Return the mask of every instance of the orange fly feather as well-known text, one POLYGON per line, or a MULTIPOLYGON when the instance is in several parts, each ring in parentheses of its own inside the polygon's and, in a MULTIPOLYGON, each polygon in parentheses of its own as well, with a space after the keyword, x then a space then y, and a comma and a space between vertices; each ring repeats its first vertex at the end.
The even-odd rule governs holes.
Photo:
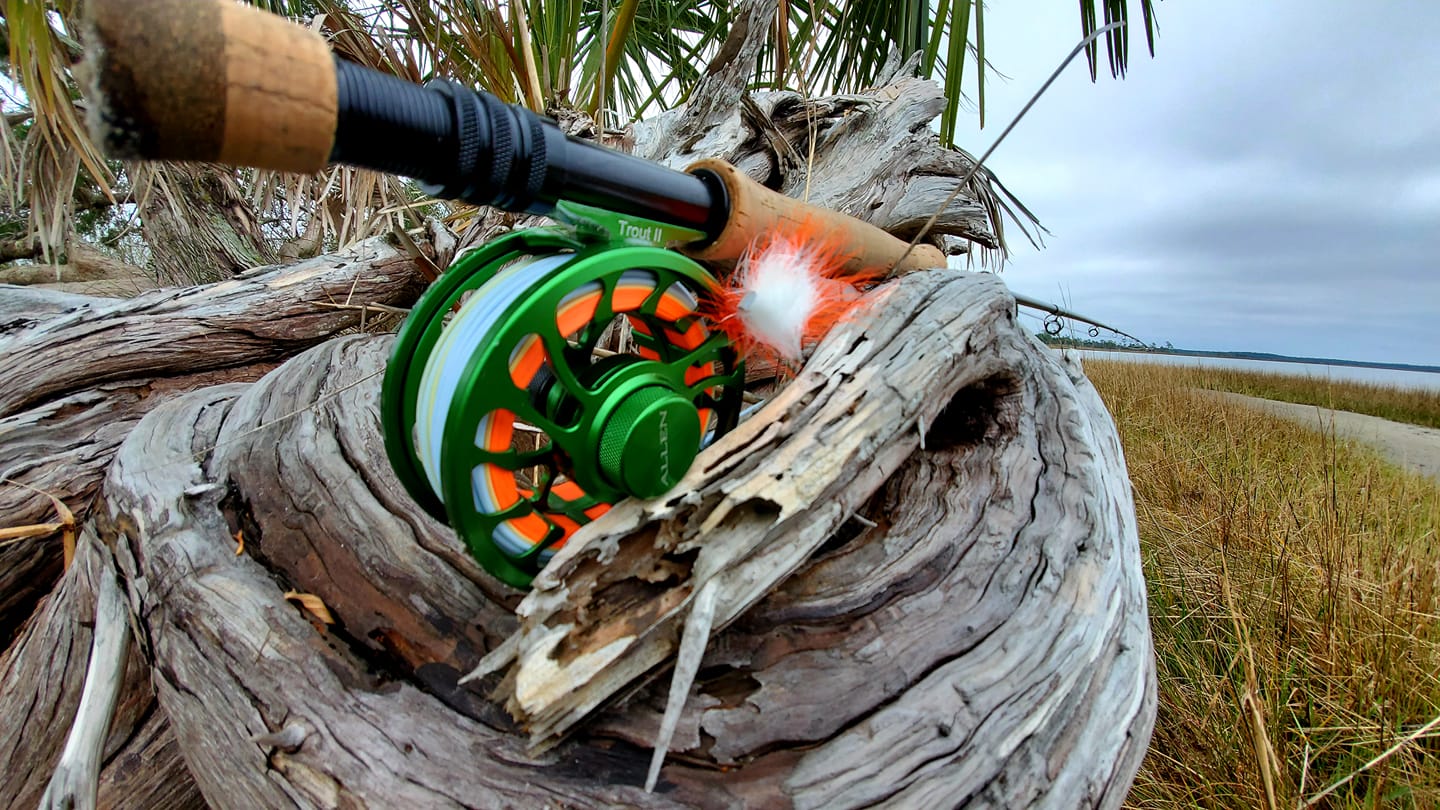
POLYGON ((845 269, 852 257, 834 234, 809 221, 796 228, 762 235, 755 240, 713 298, 706 314, 717 328, 725 332, 744 357, 764 356, 795 367, 802 359, 803 350, 814 345, 837 324, 849 317, 861 301, 861 290, 879 280, 878 272, 845 269))

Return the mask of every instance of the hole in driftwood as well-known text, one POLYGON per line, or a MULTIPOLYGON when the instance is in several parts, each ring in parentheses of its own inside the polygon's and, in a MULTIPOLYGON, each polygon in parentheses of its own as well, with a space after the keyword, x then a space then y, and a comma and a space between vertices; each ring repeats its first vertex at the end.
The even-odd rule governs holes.
POLYGON ((838 527, 835 531, 811 556, 811 560, 819 560, 841 550, 873 528, 877 528, 879 523, 858 512, 838 527))
POLYGON ((956 393, 930 426, 926 425, 924 448, 931 452, 956 450, 974 446, 986 439, 1009 435, 1015 431, 1019 409, 1019 385, 1014 378, 1007 376, 995 376, 966 387, 956 393))
POLYGON ((563 667, 578 657, 597 651, 618 640, 639 636, 684 602, 691 592, 690 585, 671 578, 656 582, 630 578, 617 581, 596 594, 588 603, 584 613, 576 612, 577 625, 555 650, 551 657, 563 667))
POLYGON ((620 551, 610 563, 600 568, 592 591, 582 604, 572 605, 555 614, 557 623, 574 624, 575 629, 556 651, 556 659, 564 663, 625 636, 635 634, 674 608, 689 595, 691 570, 699 554, 700 548, 666 552, 652 562, 646 560, 655 542, 654 528, 647 532, 638 532, 620 540, 620 551), (611 617, 607 623, 595 624, 595 617, 611 617))
POLYGON ((718 665, 701 669, 697 676, 700 691, 719 700, 724 707, 731 708, 742 705, 748 697, 758 691, 762 685, 753 675, 750 670, 726 665, 718 665))

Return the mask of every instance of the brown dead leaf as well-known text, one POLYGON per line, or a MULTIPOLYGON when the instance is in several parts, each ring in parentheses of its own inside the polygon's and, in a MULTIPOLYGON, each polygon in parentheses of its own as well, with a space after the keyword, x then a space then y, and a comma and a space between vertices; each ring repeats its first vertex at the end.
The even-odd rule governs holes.
POLYGON ((284 594, 285 599, 299 604, 304 610, 316 619, 326 625, 330 625, 336 623, 333 616, 321 598, 313 594, 299 592, 292 590, 284 594))
POLYGON ((234 536, 237 546, 234 553, 237 557, 243 554, 245 549, 245 543, 243 535, 243 530, 237 530, 234 536))

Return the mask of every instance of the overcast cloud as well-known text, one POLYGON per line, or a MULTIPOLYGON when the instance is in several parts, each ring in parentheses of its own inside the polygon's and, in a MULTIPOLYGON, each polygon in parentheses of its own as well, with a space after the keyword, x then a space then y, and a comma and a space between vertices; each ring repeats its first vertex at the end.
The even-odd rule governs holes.
MULTIPOLYGON (((992 157, 989 166, 1052 232, 1039 252, 1014 233, 1005 279, 1015 291, 1062 303, 1150 342, 1188 348, 1236 350, 1440 365, 1440 133, 1440 2, 1388 0, 1360 4, 1335 0, 1166 0, 1159 5, 1160 34, 1152 60, 1138 42, 1126 80, 1092 83, 1078 60, 992 157)), ((986 5, 987 53, 1009 80, 996 78, 987 86, 987 127, 978 131, 973 113, 961 129, 960 142, 977 154, 985 149, 1080 36, 1074 0, 1006 0, 986 5)))

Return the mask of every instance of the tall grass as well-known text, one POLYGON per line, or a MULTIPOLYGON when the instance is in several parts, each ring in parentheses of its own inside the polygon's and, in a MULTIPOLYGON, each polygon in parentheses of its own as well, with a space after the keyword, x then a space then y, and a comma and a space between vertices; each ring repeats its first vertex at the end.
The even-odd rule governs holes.
POLYGON ((1440 659, 1440 489, 1432 481, 1398 471, 1365 449, 1199 392, 1193 370, 1091 360, 1086 369, 1117 420, 1134 487, 1159 669, 1160 710, 1152 745, 1128 801, 1133 807, 1440 807, 1440 723, 1440 659), (1311 805, 1307 801, 1339 782, 1340 786, 1311 805))

